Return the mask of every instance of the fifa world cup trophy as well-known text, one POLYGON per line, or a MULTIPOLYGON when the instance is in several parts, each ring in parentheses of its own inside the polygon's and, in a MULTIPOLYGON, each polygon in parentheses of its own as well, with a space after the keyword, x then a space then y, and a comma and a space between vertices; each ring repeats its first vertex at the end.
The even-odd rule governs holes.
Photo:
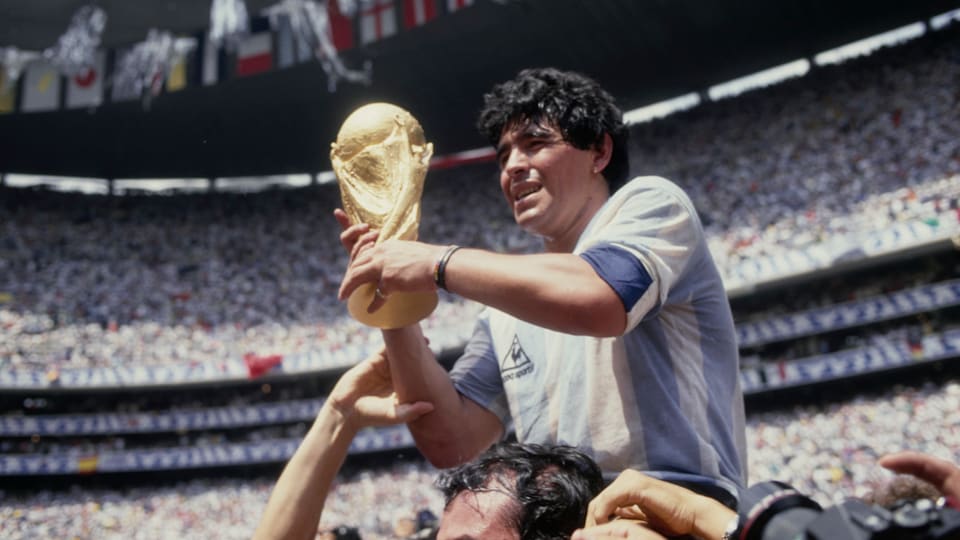
MULTIPOLYGON (((372 103, 356 109, 342 124, 336 140, 331 146, 331 162, 340 187, 343 209, 353 223, 368 223, 372 229, 379 229, 378 243, 391 239, 417 240, 421 211, 420 204, 424 181, 433 151, 432 143, 427 143, 420 123, 406 110, 388 103, 372 103)), ((367 283, 357 288, 348 299, 348 310, 355 319, 369 326, 381 328, 397 328, 414 323, 428 316, 436 307, 438 300, 436 292, 394 293, 389 295, 380 309, 368 314, 367 309, 376 294, 376 283, 367 283)))

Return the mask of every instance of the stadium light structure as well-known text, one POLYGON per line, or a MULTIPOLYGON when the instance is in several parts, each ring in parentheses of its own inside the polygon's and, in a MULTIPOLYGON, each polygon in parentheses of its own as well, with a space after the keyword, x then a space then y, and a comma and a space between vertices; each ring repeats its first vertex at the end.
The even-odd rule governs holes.
POLYGON ((207 192, 210 188, 210 183, 208 179, 200 178, 172 178, 166 179, 163 178, 159 179, 118 179, 114 181, 114 194, 124 194, 134 192, 147 192, 161 194, 171 192, 187 193, 190 192, 207 192))
POLYGON ((739 95, 748 90, 769 86, 791 78, 800 77, 806 74, 810 68, 810 62, 804 58, 793 61, 737 78, 709 87, 708 92, 710 99, 716 101, 722 99, 739 95))
POLYGON ((818 53, 814 57, 814 62, 820 66, 840 63, 859 56, 865 56, 882 47, 896 45, 923 36, 926 32, 924 22, 917 22, 859 40, 855 41, 839 47, 818 53))
POLYGON ((260 176, 242 177, 217 178, 216 183, 216 190, 224 192, 243 192, 247 193, 261 191, 275 187, 287 187, 292 188, 309 186, 311 182, 311 175, 305 173, 303 174, 295 174, 260 176))
POLYGON ((664 117, 674 113, 690 109, 700 104, 701 100, 698 94, 694 92, 686 94, 673 98, 630 110, 624 113, 624 122, 630 125, 636 124, 664 117))
POLYGON ((930 26, 933 30, 941 30, 953 23, 960 21, 960 9, 955 9, 933 17, 929 20, 930 26))
POLYGON ((54 191, 67 192, 80 192, 90 194, 107 194, 109 190, 109 184, 107 180, 99 178, 69 177, 63 176, 16 174, 8 172, 5 176, 5 186, 12 188, 22 188, 43 186, 54 191))

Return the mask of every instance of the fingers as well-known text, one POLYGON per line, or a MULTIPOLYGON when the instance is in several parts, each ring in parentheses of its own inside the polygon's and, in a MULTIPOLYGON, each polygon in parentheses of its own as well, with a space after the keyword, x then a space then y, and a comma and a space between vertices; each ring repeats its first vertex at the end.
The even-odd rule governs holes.
POLYGON ((646 527, 640 523, 628 520, 617 520, 606 524, 579 529, 571 536, 571 540, 602 540, 618 538, 625 538, 639 540, 665 540, 666 537, 646 527))
POLYGON ((609 522, 618 508, 630 506, 643 502, 643 493, 650 479, 644 475, 628 469, 624 471, 606 488, 589 503, 585 525, 590 526, 609 522))
POLYGON ((340 235, 340 241, 345 250, 352 255, 355 246, 361 235, 369 231, 369 225, 365 224, 359 224, 350 226, 342 231, 340 235))
POLYGON ((367 313, 374 313, 379 309, 386 303, 388 294, 383 291, 380 285, 375 289, 375 293, 371 302, 367 308, 367 313))
POLYGON ((360 253, 365 249, 372 247, 376 242, 379 236, 379 231, 372 230, 360 234, 356 239, 350 252, 350 261, 355 260, 360 253))
POLYGON ((375 231, 371 229, 369 225, 365 223, 351 224, 350 219, 342 209, 335 209, 334 216, 341 228, 340 240, 342 245, 349 254, 352 261, 362 247, 372 241, 366 235, 375 234, 372 243, 376 241, 375 231))
POLYGON ((399 422, 408 423, 417 419, 424 415, 434 411, 434 404, 427 402, 419 401, 413 403, 397 405, 395 412, 396 418, 399 422))
POLYGON ((637 504, 631 506, 621 507, 614 510, 615 516, 619 518, 628 519, 648 521, 648 517, 637 504))
MULTIPOLYGON (((371 282, 379 282, 380 278, 380 271, 376 265, 371 261, 361 259, 353 262, 347 270, 340 287, 338 294, 338 298, 342 301, 349 297, 355 289, 364 283, 371 282)), ((386 293, 382 288, 381 290, 382 295, 386 293)))
POLYGON ((373 354, 366 360, 373 371, 381 375, 385 375, 388 379, 390 377, 387 353, 385 348, 382 348, 373 354))
POLYGON ((351 226, 351 222, 345 211, 337 207, 334 211, 334 216, 341 228, 341 230, 345 230, 351 226))
POLYGON ((911 475, 930 483, 937 487, 944 496, 960 497, 960 468, 948 461, 914 451, 905 451, 883 456, 879 461, 880 465, 897 473, 911 475))

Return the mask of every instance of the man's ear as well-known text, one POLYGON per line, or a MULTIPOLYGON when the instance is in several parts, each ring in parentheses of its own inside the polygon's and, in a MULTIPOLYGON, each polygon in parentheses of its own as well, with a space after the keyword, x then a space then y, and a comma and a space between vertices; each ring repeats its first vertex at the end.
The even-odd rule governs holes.
POLYGON ((607 133, 605 133, 601 142, 598 143, 594 148, 595 155, 592 170, 596 173, 602 173, 611 160, 613 145, 611 136, 607 133))

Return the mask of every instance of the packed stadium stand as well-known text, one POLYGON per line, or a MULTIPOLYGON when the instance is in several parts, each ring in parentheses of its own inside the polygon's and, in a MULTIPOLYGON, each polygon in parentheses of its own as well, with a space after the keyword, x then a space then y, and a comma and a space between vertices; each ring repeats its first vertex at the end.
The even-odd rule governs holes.
MULTIPOLYGON (((280 465, 289 457, 339 373, 380 346, 379 334, 351 320, 335 295, 346 262, 331 213, 339 202, 337 186, 332 184, 240 194, 224 192, 98 196, 41 189, 0 188, 0 486, 0 538, 72 537, 119 538, 244 538, 252 533, 280 465), (58 489, 37 491, 43 481, 58 489)), ((960 31, 949 28, 847 63, 815 69, 804 77, 631 128, 631 162, 634 174, 656 174, 675 180, 689 192, 700 213, 734 308, 741 353, 741 381, 747 396, 750 480, 783 479, 827 504, 847 495, 861 495, 888 479, 874 463, 885 452, 908 448, 960 460, 960 292, 960 256, 954 243, 960 231, 960 31)), ((392 538, 395 525, 425 509, 439 516, 443 502, 430 483, 434 470, 416 458, 405 427, 363 432, 323 515, 322 530, 345 524, 359 528, 364 538, 392 538)), ((421 239, 521 253, 537 249, 536 241, 518 231, 501 200, 492 163, 431 171, 425 187, 421 239)), ((447 294, 424 326, 432 347, 448 364, 463 346, 479 306, 447 294)))

